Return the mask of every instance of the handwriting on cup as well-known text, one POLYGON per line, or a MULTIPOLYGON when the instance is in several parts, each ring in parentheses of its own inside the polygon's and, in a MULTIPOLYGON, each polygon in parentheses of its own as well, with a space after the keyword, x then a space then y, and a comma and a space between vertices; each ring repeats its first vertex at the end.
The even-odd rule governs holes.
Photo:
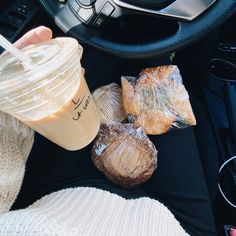
POLYGON ((77 121, 81 118, 83 113, 88 107, 91 101, 91 97, 90 95, 88 96, 83 96, 82 98, 78 98, 78 99, 76 102, 73 98, 72 101, 75 107, 74 106, 74 110, 76 111, 76 116, 72 118, 73 120, 77 121))

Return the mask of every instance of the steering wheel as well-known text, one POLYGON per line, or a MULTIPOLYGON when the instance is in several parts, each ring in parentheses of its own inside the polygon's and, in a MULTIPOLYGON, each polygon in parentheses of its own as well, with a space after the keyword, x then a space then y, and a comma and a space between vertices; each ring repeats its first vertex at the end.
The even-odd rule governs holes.
MULTIPOLYGON (((39 0, 43 7, 54 20, 58 27, 67 34, 76 38, 81 42, 89 45, 95 48, 120 57, 129 58, 146 58, 166 54, 175 51, 192 43, 206 34, 216 27, 224 22, 227 18, 236 13, 236 0, 67 0, 39 0), (159 39, 150 39, 143 34, 141 42, 116 41, 116 37, 106 37, 102 32, 103 27, 109 22, 121 19, 127 15, 129 18, 146 16, 150 19, 162 19, 162 24, 166 21, 166 28, 167 32, 169 22, 175 22, 178 27, 176 31, 159 39)), ((150 27, 147 23, 143 24, 139 20, 138 26, 140 29, 150 27)), ((156 25, 155 30, 158 31, 158 25, 156 25)))

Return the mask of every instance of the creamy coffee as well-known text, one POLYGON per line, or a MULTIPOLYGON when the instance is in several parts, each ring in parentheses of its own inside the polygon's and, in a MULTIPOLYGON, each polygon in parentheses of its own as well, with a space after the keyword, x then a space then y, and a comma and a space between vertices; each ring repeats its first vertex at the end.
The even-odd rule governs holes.
POLYGON ((80 61, 82 52, 82 48, 78 45, 77 41, 71 38, 58 38, 47 42, 34 45, 23 49, 23 53, 30 56, 35 65, 31 68, 27 70, 11 57, 5 57, 5 59, 0 65, 0 109, 11 114, 19 119, 50 140, 68 150, 76 150, 84 147, 90 143, 95 137, 98 132, 100 124, 100 120, 84 77, 81 71, 80 61))
POLYGON ((75 94, 71 98, 67 103, 66 103, 57 111, 37 120, 25 120, 23 121, 36 131, 61 146, 69 150, 75 150, 79 147, 81 148, 85 146, 93 140, 98 132, 99 128, 100 121, 98 117, 97 112, 90 93, 85 80, 82 74, 80 76, 80 83, 75 94))

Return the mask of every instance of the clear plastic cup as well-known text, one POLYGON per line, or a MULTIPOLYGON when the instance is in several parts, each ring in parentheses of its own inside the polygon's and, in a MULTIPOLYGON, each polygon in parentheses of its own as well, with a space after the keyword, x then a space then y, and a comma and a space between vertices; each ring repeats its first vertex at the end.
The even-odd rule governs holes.
POLYGON ((82 54, 82 48, 75 39, 67 37, 68 38, 56 38, 49 41, 28 46, 21 50, 24 54, 29 55, 33 62, 33 66, 27 69, 14 57, 10 55, 0 57, 0 110, 14 116, 31 127, 36 131, 55 143, 68 150, 77 150, 86 146, 94 139, 98 132, 100 125, 100 120, 82 71, 80 62, 82 54))

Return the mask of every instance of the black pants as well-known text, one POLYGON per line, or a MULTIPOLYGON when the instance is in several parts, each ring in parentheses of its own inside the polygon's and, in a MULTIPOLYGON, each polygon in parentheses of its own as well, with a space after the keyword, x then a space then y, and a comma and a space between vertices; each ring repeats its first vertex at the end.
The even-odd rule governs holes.
MULTIPOLYGON (((81 150, 73 152, 67 151, 50 142, 40 135, 36 134, 34 145, 27 163, 26 173, 22 188, 17 200, 12 209, 17 209, 25 207, 46 194, 65 188, 81 186, 91 186, 106 190, 120 195, 125 198, 138 198, 144 196, 148 196, 163 203, 169 208, 185 229, 190 235, 207 236, 216 235, 211 204, 195 139, 193 128, 190 127, 182 130, 175 130, 166 134, 158 136, 149 136, 159 151, 158 167, 149 181, 137 187, 130 189, 124 189, 108 181, 105 176, 96 169, 90 159, 91 145, 81 150)), ((99 86, 115 81, 119 82, 121 74, 137 75, 142 67, 168 63, 168 61, 160 63, 156 61, 146 62, 134 62, 123 61, 94 53, 90 52, 85 52, 83 64, 86 70, 86 77, 91 90, 99 86)))

